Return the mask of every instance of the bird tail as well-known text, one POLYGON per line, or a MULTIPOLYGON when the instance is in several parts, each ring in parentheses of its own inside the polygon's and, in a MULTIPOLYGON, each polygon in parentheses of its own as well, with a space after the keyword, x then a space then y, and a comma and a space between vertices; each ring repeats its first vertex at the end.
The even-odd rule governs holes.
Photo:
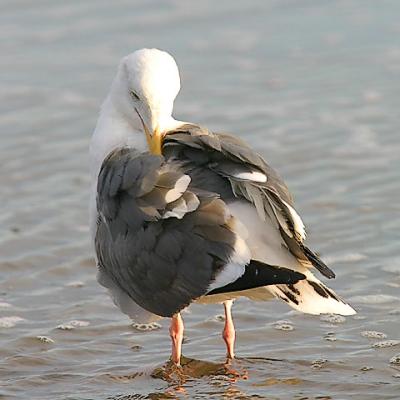
POLYGON ((330 314, 353 315, 357 312, 331 289, 326 286, 309 272, 306 279, 300 281, 295 284, 283 284, 271 286, 268 287, 269 291, 276 297, 284 301, 293 308, 304 313, 312 314, 316 315, 321 314, 330 314))

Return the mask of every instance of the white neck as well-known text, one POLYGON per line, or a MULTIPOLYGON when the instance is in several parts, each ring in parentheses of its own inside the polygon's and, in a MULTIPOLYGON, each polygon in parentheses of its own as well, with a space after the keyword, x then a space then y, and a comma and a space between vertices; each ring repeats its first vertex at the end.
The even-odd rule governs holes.
POLYGON ((109 96, 108 96, 102 105, 99 117, 90 144, 90 164, 92 180, 96 180, 102 163, 106 156, 114 149, 118 147, 127 146, 135 147, 140 151, 146 151, 146 144, 145 135, 138 131, 133 129, 126 119, 116 110, 109 96))
MULTIPOLYGON (((114 105, 110 96, 108 96, 102 105, 100 115, 98 119, 97 124, 90 143, 90 160, 92 181, 96 183, 98 174, 100 170, 102 162, 111 151, 119 147, 129 147, 137 149, 140 152, 147 152, 148 148, 145 134, 142 130, 137 128, 139 124, 134 124, 121 114, 114 105)), ((162 126, 164 131, 173 130, 185 123, 184 122, 176 120, 171 115, 168 119, 163 121, 162 126)))

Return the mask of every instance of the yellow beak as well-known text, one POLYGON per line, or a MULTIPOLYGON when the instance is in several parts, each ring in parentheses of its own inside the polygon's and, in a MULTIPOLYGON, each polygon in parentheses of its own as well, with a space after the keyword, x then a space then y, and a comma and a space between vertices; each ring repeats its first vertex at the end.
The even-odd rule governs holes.
POLYGON ((154 131, 152 135, 144 122, 138 111, 136 110, 137 113, 140 119, 145 133, 150 153, 157 155, 161 155, 162 154, 161 150, 163 136, 157 127, 154 131))
POLYGON ((162 154, 161 150, 162 144, 162 135, 158 129, 155 130, 152 135, 150 133, 147 128, 147 127, 144 126, 145 134, 146 132, 146 137, 150 153, 157 155, 161 155, 162 154))

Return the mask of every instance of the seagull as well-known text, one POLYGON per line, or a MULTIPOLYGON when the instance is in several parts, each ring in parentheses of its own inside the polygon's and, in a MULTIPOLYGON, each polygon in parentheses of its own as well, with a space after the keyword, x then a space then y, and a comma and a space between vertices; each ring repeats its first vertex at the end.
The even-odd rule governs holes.
POLYGON ((226 345, 227 359, 234 358, 235 330, 231 310, 233 301, 240 296, 257 301, 279 298, 297 311, 316 315, 326 313, 353 315, 356 311, 312 273, 316 270, 327 278, 334 278, 336 274, 305 244, 306 234, 304 223, 294 207, 293 198, 283 180, 256 151, 238 137, 225 133, 216 133, 196 124, 176 120, 172 116, 174 101, 180 89, 180 75, 174 58, 166 52, 156 49, 140 49, 121 59, 108 96, 103 103, 90 146, 92 184, 90 206, 91 230, 98 271, 97 279, 110 293, 115 304, 133 320, 139 323, 148 323, 163 317, 172 318, 169 331, 172 343, 171 361, 180 365, 184 325, 180 312, 194 302, 205 304, 218 303, 224 305, 225 323, 222 335, 226 345))

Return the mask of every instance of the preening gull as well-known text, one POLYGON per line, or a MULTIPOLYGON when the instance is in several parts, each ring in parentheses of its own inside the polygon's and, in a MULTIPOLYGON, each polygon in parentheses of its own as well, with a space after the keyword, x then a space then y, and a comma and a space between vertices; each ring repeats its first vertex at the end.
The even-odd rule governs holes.
POLYGON ((224 338, 229 359, 234 357, 235 332, 231 311, 233 300, 241 296, 256 300, 279 298, 298 311, 311 314, 332 313, 352 316, 355 310, 314 276, 312 270, 316 269, 327 278, 335 278, 334 272, 305 244, 306 231, 285 183, 260 155, 239 138, 225 133, 215 133, 195 124, 175 120, 172 116, 174 100, 180 89, 180 77, 175 60, 168 53, 155 49, 142 49, 122 58, 109 94, 103 104, 90 147, 93 186, 91 196, 91 229, 95 248, 99 282, 108 289, 116 305, 136 322, 147 322, 163 317, 171 317, 172 361, 180 364, 183 324, 180 312, 192 302, 224 304, 225 314, 224 338))

